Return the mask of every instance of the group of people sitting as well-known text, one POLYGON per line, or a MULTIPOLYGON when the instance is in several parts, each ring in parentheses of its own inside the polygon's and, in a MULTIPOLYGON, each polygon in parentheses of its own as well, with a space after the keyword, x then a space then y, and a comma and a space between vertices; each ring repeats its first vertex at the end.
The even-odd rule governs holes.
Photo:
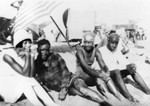
POLYGON ((67 95, 77 95, 90 100, 96 102, 102 106, 112 106, 113 104, 109 102, 108 96, 106 92, 110 92, 112 94, 120 101, 122 101, 121 94, 127 99, 132 102, 138 102, 129 92, 125 84, 125 80, 129 74, 142 91, 147 94, 150 94, 150 90, 144 81, 141 77, 136 70, 136 65, 128 61, 124 56, 118 47, 120 40, 119 34, 114 33, 110 33, 107 38, 107 43, 101 47, 95 47, 94 43, 95 37, 95 33, 91 32, 84 33, 83 38, 82 45, 78 47, 76 53, 75 52, 77 66, 76 67, 76 72, 72 73, 68 68, 64 59, 58 53, 51 51, 51 44, 48 40, 44 39, 38 40, 37 45, 36 51, 33 52, 32 45, 32 36, 25 30, 18 30, 14 35, 14 43, 13 47, 5 49, 0 53, 1 61, 2 67, 0 75, 0 84, 1 82, 0 91, 1 98, 6 102, 14 103, 18 101, 22 97, 26 97, 33 105, 38 106, 60 106, 54 102, 51 96, 48 92, 52 90, 59 92, 58 97, 59 100, 65 100, 67 95), (90 86, 96 86, 99 92, 96 91, 90 88, 90 86), (98 66, 92 65, 97 61, 98 66), (5 70, 4 67, 9 67, 5 70))

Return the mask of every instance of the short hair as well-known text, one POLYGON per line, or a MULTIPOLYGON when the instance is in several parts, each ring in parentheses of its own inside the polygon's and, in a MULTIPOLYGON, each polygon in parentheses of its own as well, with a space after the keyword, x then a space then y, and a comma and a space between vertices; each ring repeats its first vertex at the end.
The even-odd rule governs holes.
POLYGON ((111 33, 116 33, 116 31, 114 30, 110 30, 109 34, 107 35, 113 34, 111 33))
POLYGON ((50 46, 51 46, 50 42, 48 40, 44 39, 40 40, 36 43, 38 44, 38 49, 41 45, 48 44, 50 46))

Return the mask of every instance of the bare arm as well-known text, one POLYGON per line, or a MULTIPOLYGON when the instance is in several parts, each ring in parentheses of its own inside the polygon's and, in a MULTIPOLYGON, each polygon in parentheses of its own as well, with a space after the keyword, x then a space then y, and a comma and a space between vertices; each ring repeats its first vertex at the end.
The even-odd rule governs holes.
POLYGON ((23 68, 19 63, 16 62, 14 58, 6 54, 3 56, 3 60, 11 66, 14 70, 20 74, 25 76, 29 76, 29 74, 31 66, 30 57, 29 53, 27 53, 25 57, 25 63, 23 68))
POLYGON ((23 68, 14 60, 15 59, 10 56, 6 54, 3 56, 3 60, 11 66, 14 70, 20 74, 22 74, 22 72, 23 68))
POLYGON ((105 72, 109 74, 110 73, 108 68, 104 62, 102 58, 102 56, 99 50, 97 48, 96 51, 96 58, 101 69, 105 71, 105 72))
POLYGON ((78 50, 76 55, 79 60, 80 60, 81 66, 82 67, 84 72, 90 75, 95 77, 99 77, 99 74, 101 74, 97 71, 91 68, 92 67, 88 65, 83 57, 84 57, 83 53, 80 49, 78 50))
POLYGON ((31 66, 30 75, 29 76, 31 77, 35 76, 35 62, 34 64, 35 57, 34 53, 31 53, 31 66))

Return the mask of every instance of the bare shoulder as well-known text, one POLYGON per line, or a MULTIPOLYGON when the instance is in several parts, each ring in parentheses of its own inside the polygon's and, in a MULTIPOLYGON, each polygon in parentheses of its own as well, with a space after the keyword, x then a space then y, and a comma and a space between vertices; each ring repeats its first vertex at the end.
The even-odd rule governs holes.
POLYGON ((76 54, 76 56, 81 55, 83 55, 83 51, 82 48, 78 48, 76 54))
POLYGON ((13 57, 12 57, 9 55, 8 54, 4 54, 3 59, 4 61, 10 63, 14 61, 13 57))
POLYGON ((97 48, 95 48, 95 57, 97 58, 101 58, 102 56, 100 50, 97 48))

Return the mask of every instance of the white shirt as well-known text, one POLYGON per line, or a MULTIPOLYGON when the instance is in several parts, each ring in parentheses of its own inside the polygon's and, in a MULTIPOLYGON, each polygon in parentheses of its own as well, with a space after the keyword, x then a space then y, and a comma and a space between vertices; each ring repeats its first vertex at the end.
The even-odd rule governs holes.
POLYGON ((104 47, 99 48, 99 50, 101 53, 103 59, 105 63, 110 71, 117 69, 121 70, 126 69, 126 65, 130 64, 130 63, 121 52, 120 50, 116 50, 115 52, 111 52, 107 47, 108 46, 104 46, 104 47))

